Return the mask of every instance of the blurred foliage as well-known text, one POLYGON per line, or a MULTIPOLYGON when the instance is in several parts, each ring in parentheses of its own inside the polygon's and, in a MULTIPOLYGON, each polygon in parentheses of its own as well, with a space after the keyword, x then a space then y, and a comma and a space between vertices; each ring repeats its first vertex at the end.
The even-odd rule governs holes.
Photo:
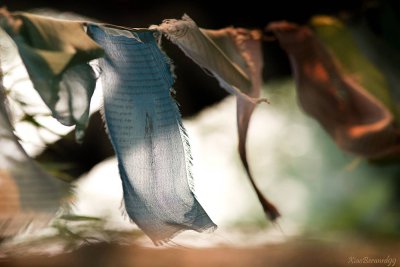
MULTIPOLYGON (((396 238, 400 236, 400 205, 398 177, 400 173, 400 167, 399 163, 387 164, 381 164, 370 162, 343 152, 336 146, 330 137, 312 118, 305 116, 297 105, 296 92, 292 80, 270 82, 266 86, 266 90, 271 97, 272 105, 267 108, 275 109, 286 117, 287 135, 282 138, 283 143, 301 138, 296 142, 304 142, 300 139, 306 137, 311 141, 311 149, 301 156, 289 157, 284 150, 268 151, 276 157, 275 163, 279 171, 279 176, 301 183, 307 190, 308 197, 299 212, 304 212, 305 219, 302 228, 305 236, 312 236, 321 238, 338 235, 342 237, 351 234, 368 237, 396 238), (308 129, 307 136, 298 136, 297 132, 290 131, 290 125, 300 125, 308 129)), ((290 215, 294 221, 300 219, 290 215)), ((296 197, 287 194, 287 198, 296 197)))
POLYGON ((117 230, 107 227, 107 220, 104 218, 86 216, 71 214, 64 214, 54 219, 49 228, 45 232, 19 239, 13 240, 2 249, 7 253, 7 251, 13 254, 17 253, 36 252, 41 251, 42 253, 47 252, 61 251, 65 252, 75 250, 84 245, 89 245, 99 243, 110 243, 117 242, 123 244, 131 244, 144 235, 140 230, 117 230))
MULTIPOLYGON (((395 239, 400 237, 400 214, 399 183, 400 165, 396 162, 385 163, 368 161, 356 156, 344 152, 338 148, 331 138, 314 119, 304 114, 297 102, 297 95, 293 79, 266 81, 262 94, 267 95, 272 104, 258 106, 250 127, 249 146, 248 151, 251 165, 260 188, 269 195, 271 199, 282 212, 282 217, 277 223, 281 225, 283 234, 288 234, 288 238, 299 236, 302 238, 346 240, 346 237, 395 239), (290 225, 294 225, 299 228, 293 232, 290 225)), ((247 232, 249 240, 255 235, 271 234, 263 230, 278 229, 265 220, 261 209, 251 194, 247 195, 233 187, 236 183, 245 188, 240 162, 234 155, 234 148, 227 156, 232 163, 222 168, 235 168, 229 171, 230 179, 234 180, 234 184, 224 184, 233 194, 250 203, 245 211, 236 208, 237 216, 231 218, 227 225, 232 231, 237 230, 247 232)), ((221 122, 221 117, 213 118, 216 123, 208 124, 209 128, 201 128, 201 134, 211 136, 228 125, 221 122)), ((205 141, 213 139, 204 137, 205 141)), ((233 206, 226 206, 230 210, 233 206)), ((222 163, 218 160, 215 164, 222 163)))

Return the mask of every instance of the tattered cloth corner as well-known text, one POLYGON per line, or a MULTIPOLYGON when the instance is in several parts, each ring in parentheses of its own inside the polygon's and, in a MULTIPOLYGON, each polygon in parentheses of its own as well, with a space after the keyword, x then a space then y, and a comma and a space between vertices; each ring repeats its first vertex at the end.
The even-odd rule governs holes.
POLYGON ((88 63, 91 60, 103 56, 103 49, 87 36, 81 22, 66 21, 25 13, 16 13, 10 14, 2 9, 1 16, 1 25, 13 39, 18 48, 20 55, 35 89, 52 112, 53 116, 63 124, 68 126, 76 125, 76 135, 78 140, 82 140, 88 121, 90 100, 96 86, 96 74, 88 63))
POLYGON ((131 37, 126 31, 95 25, 88 25, 88 34, 105 49, 105 58, 98 61, 103 71, 101 77, 104 99, 104 105, 103 116, 111 142, 117 156, 120 174, 122 181, 126 211, 130 218, 157 244, 170 240, 174 235, 184 230, 202 231, 216 227, 196 198, 193 192, 190 147, 177 105, 171 95, 172 86, 174 81, 169 65, 170 61, 160 49, 154 36, 158 32, 147 30, 131 31, 131 37))
POLYGON ((211 73, 219 82, 222 87, 229 92, 237 96, 237 120, 239 139, 239 153, 244 166, 251 183, 254 188, 267 216, 273 221, 280 215, 275 206, 268 201, 256 185, 251 173, 247 159, 245 146, 248 128, 251 116, 256 105, 261 102, 267 102, 265 98, 260 98, 260 92, 262 84, 262 74, 263 60, 261 46, 262 35, 260 31, 232 27, 219 30, 209 30, 199 28, 193 20, 188 16, 184 15, 181 20, 171 19, 164 20, 162 24, 158 26, 155 25, 150 28, 156 29, 165 34, 165 36, 175 44, 190 58, 201 67, 211 73))

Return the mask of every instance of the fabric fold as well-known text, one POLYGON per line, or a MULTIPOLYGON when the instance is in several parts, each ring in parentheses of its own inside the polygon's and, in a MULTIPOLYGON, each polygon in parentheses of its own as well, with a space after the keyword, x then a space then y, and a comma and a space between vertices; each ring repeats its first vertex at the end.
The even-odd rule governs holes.
POLYGON ((90 102, 96 83, 96 74, 88 62, 103 55, 103 49, 89 38, 85 32, 82 23, 78 22, 59 20, 26 13, 15 13, 11 15, 3 10, 1 14, 1 25, 13 39, 17 46, 21 57, 34 87, 51 111, 53 116, 63 124, 69 126, 76 125, 76 136, 78 141, 82 140, 88 122, 90 102))
POLYGON ((338 146, 351 153, 370 159, 380 159, 400 154, 400 133, 396 127, 393 116, 387 107, 373 95, 369 91, 373 90, 377 91, 378 87, 366 90, 365 86, 373 86, 377 83, 364 84, 355 77, 344 72, 345 67, 341 65, 339 60, 321 42, 315 35, 310 28, 286 22, 276 22, 269 25, 268 29, 274 32, 281 46, 289 55, 296 82, 296 87, 300 104, 307 113, 316 119, 331 136, 338 146))
POLYGON ((27 228, 33 229, 45 226, 52 219, 62 203, 62 199, 66 197, 69 191, 69 184, 49 175, 45 172, 27 155, 14 134, 14 130, 9 118, 6 99, 4 89, 0 79, 0 185, 0 237, 10 237, 27 228))
POLYGON ((239 140, 239 154, 247 174, 268 217, 273 220, 280 216, 278 210, 263 195, 256 185, 251 173, 247 159, 245 146, 250 119, 256 105, 261 102, 267 102, 267 100, 260 98, 260 91, 262 84, 262 70, 263 64, 262 60, 261 39, 262 35, 260 31, 256 30, 249 30, 231 27, 219 30, 200 29, 193 20, 188 16, 184 15, 181 20, 170 19, 164 20, 161 25, 151 27, 162 32, 186 54, 190 58, 201 67, 212 74, 219 82, 221 86, 229 92, 237 96, 237 120, 239 140))
POLYGON ((163 33, 170 40, 175 44, 190 58, 201 67, 209 72, 219 81, 220 85, 230 93, 245 99, 250 102, 256 103, 267 100, 263 99, 253 98, 248 95, 251 90, 251 82, 250 78, 246 73, 227 57, 223 51, 205 34, 203 32, 189 16, 184 15, 181 20, 171 19, 164 20, 162 24, 158 26, 154 25, 150 28, 156 29, 163 33))
POLYGON ((98 61, 102 70, 101 80, 104 98, 104 106, 103 115, 109 136, 117 156, 123 188, 125 208, 130 218, 157 244, 167 241, 180 231, 187 230, 201 231, 216 227, 197 200, 193 192, 190 149, 185 130, 182 125, 179 110, 171 95, 172 86, 174 82, 169 59, 160 49, 157 43, 157 32, 148 30, 129 31, 95 25, 88 25, 88 34, 105 49, 105 58, 98 61))
MULTIPOLYGON (((368 55, 374 48, 370 47, 374 44, 374 40, 365 40, 358 43, 357 38, 362 36, 360 29, 355 30, 350 26, 336 18, 329 16, 314 16, 309 23, 316 36, 336 60, 344 74, 350 76, 368 92, 388 109, 394 117, 399 122, 399 115, 392 94, 391 85, 382 65, 378 66, 368 55)), ((387 48, 380 47, 377 51, 380 51, 380 57, 384 59, 387 48)), ((397 54, 392 52, 391 58, 395 58, 397 54)))
MULTIPOLYGON (((262 34, 260 30, 250 30, 242 28, 237 28, 229 27, 217 30, 201 29, 201 31, 213 41, 227 57, 230 61, 241 69, 249 78, 252 83, 247 95, 257 100, 260 96, 261 88, 263 83, 262 76, 263 63, 262 44, 262 34)), ((257 104, 237 96, 237 122, 239 141, 238 148, 240 157, 242 161, 247 174, 268 217, 273 220, 280 216, 278 211, 273 204, 268 201, 256 185, 248 163, 246 149, 247 134, 251 117, 257 104)))

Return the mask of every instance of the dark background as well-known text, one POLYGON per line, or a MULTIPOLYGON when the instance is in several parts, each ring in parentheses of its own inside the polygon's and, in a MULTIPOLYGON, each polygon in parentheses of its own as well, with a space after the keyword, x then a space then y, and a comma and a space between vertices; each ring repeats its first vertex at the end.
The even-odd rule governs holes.
MULTIPOLYGON (((167 18, 179 18, 186 12, 200 27, 214 29, 231 26, 263 29, 270 21, 286 20, 303 24, 307 22, 312 15, 325 14, 350 17, 366 17, 375 31, 380 32, 374 21, 381 16, 383 7, 388 5, 399 13, 399 1, 358 0, 352 1, 312 1, 308 0, 296 1, 277 0, 273 1, 242 1, 240 5, 227 2, 211 1, 200 1, 195 3, 187 1, 122 0, 104 1, 82 0, 78 1, 52 0, 11 0, 0 1, 1 5, 6 5, 10 11, 29 11, 42 8, 50 8, 60 12, 72 12, 105 22, 124 26, 137 27, 147 27, 152 24, 158 24, 167 18)), ((176 97, 184 117, 195 115, 205 107, 218 102, 228 94, 219 87, 217 81, 205 73, 172 44, 164 39, 163 47, 174 62, 177 79, 174 87, 177 93, 176 97)), ((91 169, 94 165, 113 154, 99 114, 95 114, 91 119, 83 144, 76 144, 73 132, 49 147, 36 159, 42 162, 74 162, 76 167, 65 172, 73 177, 77 177, 91 169)), ((286 56, 276 42, 263 42, 264 62, 264 82, 290 75, 290 67, 286 56)))
MULTIPOLYGON (((200 27, 214 29, 230 26, 256 28, 264 28, 270 21, 287 20, 303 24, 307 22, 310 17, 317 14, 329 14, 333 15, 346 14, 356 16, 370 12, 377 11, 384 1, 359 0, 349 1, 313 1, 309 0, 297 1, 287 1, 283 0, 267 1, 258 0, 242 1, 240 5, 222 1, 200 1, 196 2, 179 0, 171 1, 137 0, 121 0, 105 1, 83 0, 77 1, 55 0, 9 0, 0 2, 8 7, 9 11, 28 11, 40 8, 50 8, 62 12, 72 12, 109 23, 125 26, 136 27, 147 27, 152 24, 158 24, 167 18, 179 18, 186 12, 200 27)), ((216 80, 208 76, 173 46, 164 41, 164 48, 175 63, 176 67, 177 80, 175 86, 177 93, 177 99, 181 104, 181 111, 184 116, 192 115, 206 106, 218 101, 227 94, 219 88, 216 80)), ((264 56, 265 60, 264 79, 267 80, 291 74, 290 69, 285 55, 280 49, 276 42, 264 43, 264 56)), ((399 5, 395 1, 391 1, 393 6, 399 5)))
POLYGON ((196 2, 179 0, 171 1, 141 0, 124 0, 102 1, 89 0, 73 1, 60 0, 56 1, 48 0, 10 0, 1 2, 6 5, 11 10, 27 10, 35 8, 46 7, 57 9, 62 12, 75 12, 87 16, 92 17, 112 23, 128 26, 137 27, 145 27, 151 24, 158 23, 165 18, 175 18, 180 17, 183 13, 187 13, 195 19, 202 27, 209 28, 218 28, 230 25, 249 27, 262 27, 269 21, 285 19, 292 20, 298 22, 305 22, 311 15, 321 13, 330 14, 334 14, 345 11, 356 12, 360 11, 367 5, 375 5, 380 1, 367 1, 363 0, 345 1, 340 0, 324 1, 309 0, 297 1, 287 1, 283 0, 267 1, 242 1, 241 4, 232 4, 232 2, 214 1, 205 0, 196 2))

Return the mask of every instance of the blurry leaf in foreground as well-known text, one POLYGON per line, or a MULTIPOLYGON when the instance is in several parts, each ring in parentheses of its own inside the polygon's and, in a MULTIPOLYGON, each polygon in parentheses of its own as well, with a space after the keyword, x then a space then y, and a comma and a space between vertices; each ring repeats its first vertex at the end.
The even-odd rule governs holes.
MULTIPOLYGON (((339 147, 347 151, 367 158, 378 159, 400 155, 400 138, 398 128, 395 127, 394 117, 386 106, 374 95, 370 91, 387 96, 386 88, 377 87, 367 90, 361 82, 351 75, 346 73, 345 68, 337 62, 339 60, 318 39, 310 28, 286 22, 275 22, 266 27, 274 33, 283 49, 288 53, 295 78, 299 101, 304 110, 318 121, 332 137, 339 147)), ((376 85, 377 80, 372 80, 368 87, 376 85)), ((347 55, 346 59, 351 59, 351 55, 347 55)), ((383 78, 380 74, 377 79, 383 78)))
POLYGON ((59 220, 60 219, 61 219, 69 221, 100 221, 101 219, 96 217, 84 216, 82 215, 67 214, 60 216, 59 220))

